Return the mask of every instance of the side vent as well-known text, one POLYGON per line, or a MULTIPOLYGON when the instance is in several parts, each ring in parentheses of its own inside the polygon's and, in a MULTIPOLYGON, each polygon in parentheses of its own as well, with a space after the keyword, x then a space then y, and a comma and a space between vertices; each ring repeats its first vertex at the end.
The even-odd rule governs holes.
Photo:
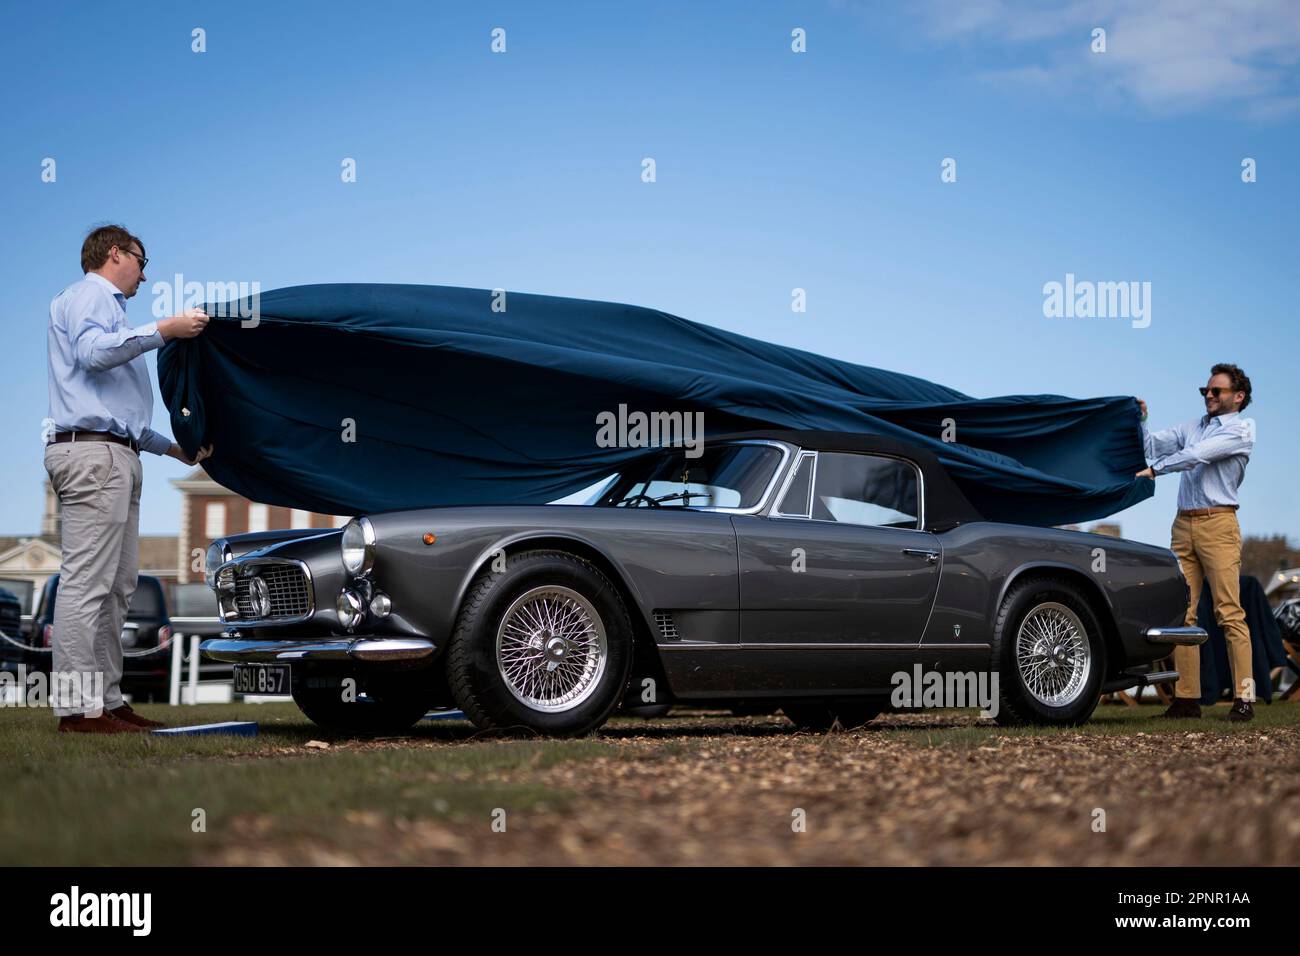
POLYGON ((659 632, 661 639, 668 641, 674 641, 679 639, 677 628, 671 612, 665 611, 655 611, 654 616, 655 624, 659 632))

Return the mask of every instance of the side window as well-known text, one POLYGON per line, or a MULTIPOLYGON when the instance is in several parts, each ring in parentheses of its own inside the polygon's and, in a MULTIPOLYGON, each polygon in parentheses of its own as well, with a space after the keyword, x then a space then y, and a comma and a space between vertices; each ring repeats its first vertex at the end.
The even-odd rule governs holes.
POLYGON ((811 454, 802 454, 797 465, 793 478, 775 511, 784 516, 808 518, 810 514, 810 494, 815 456, 811 454))
POLYGON ((899 459, 873 455, 823 452, 818 457, 812 506, 812 518, 856 525, 917 528, 919 523, 919 476, 914 466, 899 459))

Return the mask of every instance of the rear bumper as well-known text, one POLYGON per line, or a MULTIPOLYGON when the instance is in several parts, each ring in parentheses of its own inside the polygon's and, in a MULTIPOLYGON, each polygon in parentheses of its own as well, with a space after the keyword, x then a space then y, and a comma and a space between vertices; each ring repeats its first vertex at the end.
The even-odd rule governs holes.
POLYGON ((362 637, 278 641, 268 640, 242 640, 226 638, 216 638, 204 641, 201 645, 202 652, 215 659, 232 663, 291 663, 301 661, 362 662, 411 661, 432 657, 436 646, 430 641, 418 638, 362 637))
POLYGON ((1192 646, 1200 645, 1207 640, 1208 634, 1204 629, 1197 627, 1159 627, 1147 629, 1144 633, 1145 638, 1150 642, 1158 644, 1192 646))
POLYGON ((1177 682, 1180 675, 1178 671, 1164 671, 1135 672, 1127 671, 1103 683, 1101 690, 1102 694, 1111 693, 1136 687, 1154 686, 1161 683, 1172 682, 1177 682))

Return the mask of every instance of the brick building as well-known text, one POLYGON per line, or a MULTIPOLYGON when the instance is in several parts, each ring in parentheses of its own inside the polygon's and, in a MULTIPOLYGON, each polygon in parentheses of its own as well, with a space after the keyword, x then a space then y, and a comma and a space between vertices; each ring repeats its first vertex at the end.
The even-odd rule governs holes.
MULTIPOLYGON (((44 483, 44 505, 39 535, 0 536, 0 587, 7 586, 2 582, 11 582, 6 589, 17 592, 24 590, 24 613, 32 613, 32 605, 50 576, 58 572, 61 564, 61 524, 58 500, 48 479, 44 483), (17 586, 19 582, 30 582, 30 589, 17 586)), ((157 577, 168 587, 177 580, 178 572, 176 562, 178 538, 174 535, 141 535, 139 541, 140 573, 157 577)))
POLYGON ((341 527, 349 519, 345 516, 326 515, 298 509, 254 503, 212 480, 200 466, 185 477, 171 482, 181 493, 182 499, 179 534, 176 541, 177 580, 182 583, 201 580, 204 554, 213 540, 225 536, 253 531, 289 528, 323 528, 341 527))
MULTIPOLYGON (((216 483, 200 468, 195 468, 187 477, 171 481, 181 494, 180 529, 179 535, 140 535, 140 573, 159 578, 170 595, 172 584, 202 582, 203 562, 207 547, 215 538, 250 531, 284 528, 327 528, 343 526, 347 518, 251 502, 216 483)), ((39 535, 0 536, 0 588, 10 581, 9 591, 26 590, 24 613, 32 612, 31 604, 50 576, 58 572, 61 561, 61 526, 58 499, 47 479, 44 484, 44 508, 39 535), (22 582, 31 582, 28 589, 22 582)))

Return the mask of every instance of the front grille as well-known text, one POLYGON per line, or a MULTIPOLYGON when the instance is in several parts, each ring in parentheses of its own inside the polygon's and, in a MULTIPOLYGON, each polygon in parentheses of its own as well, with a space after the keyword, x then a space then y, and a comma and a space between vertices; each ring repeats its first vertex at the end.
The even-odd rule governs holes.
POLYGON ((654 616, 655 623, 663 640, 677 640, 679 636, 676 625, 671 612, 665 611, 655 611, 654 616))
POLYGON ((239 620, 248 621, 261 619, 270 620, 304 617, 311 611, 311 591, 307 577, 301 567, 293 564, 266 564, 257 566, 253 575, 238 575, 235 579, 235 602, 239 620), (251 596, 252 577, 259 577, 266 583, 270 597, 270 613, 262 618, 255 612, 251 596))

